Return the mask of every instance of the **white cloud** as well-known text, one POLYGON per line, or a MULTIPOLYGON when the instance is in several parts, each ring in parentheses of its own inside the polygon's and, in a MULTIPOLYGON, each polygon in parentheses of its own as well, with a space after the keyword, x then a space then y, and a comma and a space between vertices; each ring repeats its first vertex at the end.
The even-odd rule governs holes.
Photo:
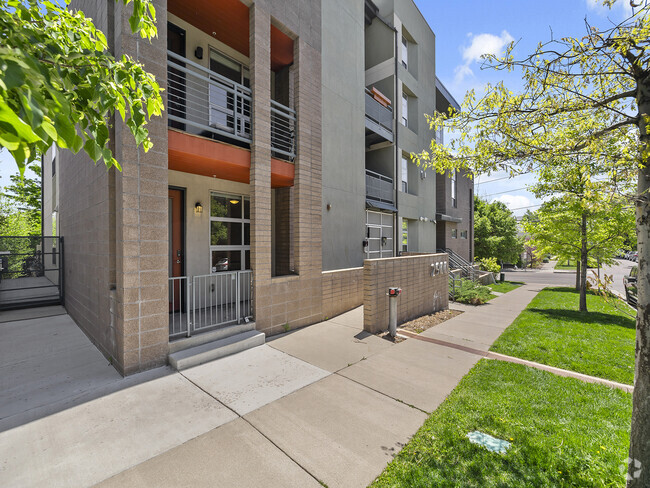
POLYGON ((631 16, 633 12, 630 4, 630 0, 617 0, 614 4, 611 9, 603 4, 603 0, 586 0, 587 7, 591 10, 595 11, 599 14, 605 16, 611 12, 617 12, 625 18, 631 16))
POLYGON ((520 209, 514 213, 521 214, 525 213, 525 209, 522 209, 522 207, 527 207, 532 205, 531 201, 528 197, 521 195, 503 195, 499 197, 492 199, 491 204, 495 201, 501 201, 511 210, 516 209, 520 209))
POLYGON ((471 68, 471 64, 480 61, 482 56, 486 54, 498 55, 502 53, 506 45, 514 41, 514 39, 505 29, 498 35, 483 33, 474 35, 469 32, 468 37, 470 40, 469 45, 462 47, 461 51, 464 64, 460 65, 455 68, 455 78, 456 84, 460 82, 467 76, 473 75, 471 68))

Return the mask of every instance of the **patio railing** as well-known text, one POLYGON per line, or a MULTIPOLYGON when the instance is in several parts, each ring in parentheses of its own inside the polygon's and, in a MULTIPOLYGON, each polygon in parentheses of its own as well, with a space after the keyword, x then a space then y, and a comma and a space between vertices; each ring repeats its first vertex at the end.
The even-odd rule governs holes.
POLYGON ((170 306, 169 333, 172 338, 184 336, 188 337, 196 333, 242 322, 252 318, 252 270, 214 273, 206 275, 187 277, 169 277, 169 302, 170 306))
POLYGON ((63 238, 44 236, 0 236, 0 309, 7 309, 56 304, 63 304, 63 238))

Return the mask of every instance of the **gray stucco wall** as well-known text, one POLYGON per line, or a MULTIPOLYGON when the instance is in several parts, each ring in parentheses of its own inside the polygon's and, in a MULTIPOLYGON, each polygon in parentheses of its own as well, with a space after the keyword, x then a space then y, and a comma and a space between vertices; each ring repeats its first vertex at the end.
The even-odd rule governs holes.
POLYGON ((364 162, 365 158, 364 39, 364 3, 360 0, 329 0, 322 3, 323 47, 322 51, 323 141, 323 271, 360 266, 364 257, 362 245, 365 229, 365 179, 364 162), (332 209, 326 210, 328 202, 332 209))

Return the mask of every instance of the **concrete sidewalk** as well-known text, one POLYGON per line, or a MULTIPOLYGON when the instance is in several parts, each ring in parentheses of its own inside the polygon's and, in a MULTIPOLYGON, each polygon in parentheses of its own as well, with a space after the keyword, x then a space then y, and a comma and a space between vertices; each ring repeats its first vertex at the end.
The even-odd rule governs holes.
MULTIPOLYGON (((331 320, 269 340, 267 345, 178 373, 166 368, 121 380, 131 386, 107 391, 105 395, 0 432, 0 486, 6 486, 157 486, 227 486, 248 487, 297 486, 362 487, 371 482, 480 358, 475 354, 413 339, 395 344, 364 332, 361 307, 331 320)), ((426 335, 478 349, 486 349, 533 298, 539 286, 524 286, 426 331, 426 335)))

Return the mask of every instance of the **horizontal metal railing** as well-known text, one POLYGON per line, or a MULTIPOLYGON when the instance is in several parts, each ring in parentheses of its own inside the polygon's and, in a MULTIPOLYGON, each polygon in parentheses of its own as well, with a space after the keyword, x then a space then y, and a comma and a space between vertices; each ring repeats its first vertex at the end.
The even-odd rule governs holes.
POLYGON ((366 89, 365 96, 365 104, 366 116, 392 133, 393 127, 393 111, 391 107, 386 107, 375 99, 370 90, 366 89))
MULTIPOLYGON (((224 137, 247 143, 252 141, 252 90, 188 59, 168 51, 168 86, 167 90, 168 102, 168 117, 170 126, 198 135, 224 137)), ((271 100, 270 114, 271 120, 271 145, 274 156, 292 161, 296 155, 296 111, 278 102, 271 100)))
POLYGON ((253 314, 252 293, 252 270, 242 271, 220 272, 207 275, 175 277, 169 277, 169 335, 173 338, 181 336, 190 336, 194 333, 236 323, 252 318, 253 314))
POLYGON ((295 138, 296 113, 292 109, 272 100, 271 103, 271 147, 276 156, 280 156, 284 159, 292 160, 296 157, 295 138))
POLYGON ((366 195, 369 199, 385 203, 394 204, 394 198, 393 179, 375 172, 366 169, 366 195))
POLYGON ((168 51, 168 119, 190 132, 202 135, 221 135, 244 142, 251 142, 251 112, 252 90, 188 59, 168 51), (190 126, 190 129, 181 126, 190 126))

